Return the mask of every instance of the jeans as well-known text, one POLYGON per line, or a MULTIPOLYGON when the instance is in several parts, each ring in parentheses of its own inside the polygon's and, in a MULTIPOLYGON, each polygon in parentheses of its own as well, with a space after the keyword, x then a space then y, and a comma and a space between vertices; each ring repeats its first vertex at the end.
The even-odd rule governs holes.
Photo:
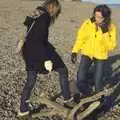
POLYGON ((87 77, 89 69, 92 63, 94 63, 94 73, 93 78, 95 86, 95 92, 98 92, 102 90, 102 86, 103 80, 102 81, 104 72, 104 66, 105 60, 99 60, 95 58, 91 59, 87 56, 83 55, 82 54, 80 63, 79 68, 77 74, 77 85, 78 91, 84 94, 85 96, 85 94, 87 95, 89 88, 88 90, 87 81, 87 77))
MULTIPOLYGON (((28 111, 29 109, 28 102, 25 102, 30 99, 31 93, 34 86, 36 82, 37 72, 33 71, 27 71, 27 81, 23 89, 23 91, 21 97, 20 111, 23 112, 28 111)), ((60 68, 56 71, 59 73, 60 79, 60 85, 64 99, 66 100, 70 99, 69 83, 68 78, 68 71, 66 67, 64 68, 60 68)))

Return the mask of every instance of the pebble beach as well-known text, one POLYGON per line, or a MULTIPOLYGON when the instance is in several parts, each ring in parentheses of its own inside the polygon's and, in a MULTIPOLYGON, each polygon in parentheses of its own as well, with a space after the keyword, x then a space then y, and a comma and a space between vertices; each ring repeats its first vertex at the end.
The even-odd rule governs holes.
MULTIPOLYGON (((26 79, 26 75, 24 63, 21 56, 15 53, 16 47, 18 40, 22 38, 23 34, 25 33, 25 29, 23 23, 25 16, 30 14, 35 8, 43 2, 38 0, 0 0, 0 120, 19 120, 17 117, 17 113, 19 109, 20 98, 21 92, 24 86, 26 79)), ((73 65, 70 60, 71 51, 73 44, 75 40, 77 31, 81 24, 84 20, 89 18, 95 6, 95 4, 77 1, 61 1, 62 8, 62 12, 56 21, 54 25, 50 27, 50 31, 49 40, 56 48, 56 50, 60 55, 67 66, 69 71, 69 81, 75 81, 76 77, 77 66, 73 65)), ((115 50, 110 54, 111 58, 110 67, 111 65, 112 74, 109 68, 108 72, 108 76, 106 77, 107 83, 116 83, 120 81, 120 40, 119 42, 120 36, 120 7, 111 7, 112 11, 112 18, 117 27, 117 46, 115 50)), ((60 90, 59 82, 59 78, 58 73, 54 72, 49 75, 38 75, 36 84, 31 97, 31 100, 36 101, 39 97, 42 92, 48 95, 51 94, 57 94, 60 90)), ((113 108, 112 108, 105 114, 99 117, 97 120, 120 120, 120 94, 118 94, 117 101, 113 108)), ((57 118, 52 118, 44 117, 42 118, 37 118, 33 120, 57 120, 57 118)), ((79 60, 80 54, 78 58, 78 64, 79 60)), ((119 90, 120 92, 120 87, 119 90)))

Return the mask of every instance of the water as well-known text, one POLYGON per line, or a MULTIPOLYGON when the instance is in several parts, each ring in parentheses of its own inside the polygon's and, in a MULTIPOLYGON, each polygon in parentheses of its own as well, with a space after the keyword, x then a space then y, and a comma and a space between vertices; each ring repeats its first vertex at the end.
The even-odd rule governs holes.
POLYGON ((120 7, 120 4, 109 4, 110 7, 120 7))
POLYGON ((116 7, 120 6, 120 0, 82 0, 83 2, 87 1, 85 2, 92 2, 98 4, 109 4, 111 6, 118 6, 116 7))

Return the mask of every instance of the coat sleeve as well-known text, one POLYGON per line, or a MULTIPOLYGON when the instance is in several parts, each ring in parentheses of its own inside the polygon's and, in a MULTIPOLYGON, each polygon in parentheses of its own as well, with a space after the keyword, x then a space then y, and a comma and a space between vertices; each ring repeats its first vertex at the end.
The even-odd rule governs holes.
POLYGON ((30 26, 32 23, 34 19, 30 16, 26 16, 25 21, 22 23, 26 26, 30 26))
POLYGON ((78 31, 77 33, 77 37, 74 45, 72 51, 72 53, 78 53, 82 46, 85 40, 85 38, 87 30, 88 20, 86 20, 82 25, 78 31))
POLYGON ((109 32, 103 34, 103 35, 105 41, 105 45, 106 47, 109 51, 114 49, 116 46, 116 29, 115 25, 112 24, 110 28, 109 32))

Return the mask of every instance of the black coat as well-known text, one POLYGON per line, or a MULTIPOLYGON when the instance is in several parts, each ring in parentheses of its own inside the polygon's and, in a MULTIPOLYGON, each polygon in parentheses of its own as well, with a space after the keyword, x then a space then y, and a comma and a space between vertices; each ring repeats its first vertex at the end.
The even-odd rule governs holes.
MULTIPOLYGON (((53 63, 53 70, 57 70, 59 68, 65 67, 65 66, 59 55, 56 53, 55 49, 48 41, 49 27, 51 18, 48 12, 43 8, 40 9, 44 11, 44 13, 38 17, 35 21, 35 23, 32 28, 28 34, 26 38, 26 41, 24 45, 22 50, 23 58, 26 64, 26 70, 36 71, 42 73, 47 73, 49 72, 45 70, 44 63, 47 60, 51 60, 53 63)), ((24 24, 26 22, 25 20, 24 24)))

